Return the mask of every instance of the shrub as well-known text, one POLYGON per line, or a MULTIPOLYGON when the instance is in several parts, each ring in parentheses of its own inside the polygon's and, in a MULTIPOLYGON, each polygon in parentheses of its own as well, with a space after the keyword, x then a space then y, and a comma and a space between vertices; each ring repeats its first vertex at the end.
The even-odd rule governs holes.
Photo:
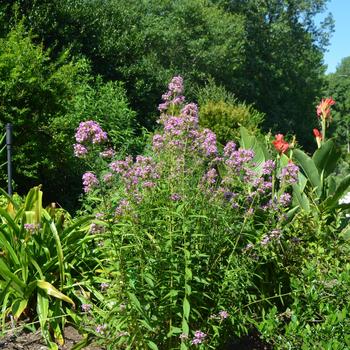
POLYGON ((106 152, 106 135, 95 121, 82 122, 76 133, 76 154, 93 166, 83 177, 88 206, 94 206, 98 216, 95 229, 105 235, 101 252, 105 256, 100 277, 102 291, 86 299, 86 303, 93 304, 91 314, 86 317, 86 323, 92 315, 91 330, 109 349, 124 346, 140 349, 186 349, 194 345, 215 349, 223 347, 232 335, 246 333, 269 300, 282 299, 289 291, 289 282, 281 268, 282 239, 291 199, 291 185, 297 181, 298 169, 294 164, 283 165, 270 159, 261 162, 261 153, 238 147, 231 141, 225 147, 223 153, 218 150, 214 132, 198 127, 198 110, 195 104, 183 104, 182 79, 178 76, 172 80, 159 108, 162 112, 159 122, 164 130, 153 137, 153 149, 149 154, 106 162, 102 157, 106 152))
POLYGON ((204 88, 198 89, 196 93, 200 108, 200 125, 203 127, 209 128, 215 132, 218 142, 224 144, 231 140, 239 139, 240 135, 240 127, 243 126, 252 133, 255 134, 259 133, 259 127, 264 118, 264 114, 259 112, 251 105, 239 102, 234 95, 228 92, 224 87, 215 85, 215 84, 211 79, 204 88))
POLYGON ((47 202, 58 201, 71 209, 75 208, 77 198, 80 193, 78 183, 82 172, 82 167, 73 162, 72 151, 70 141, 83 114, 87 118, 98 113, 103 124, 113 126, 112 140, 119 147, 122 143, 127 148, 137 147, 138 141, 134 134, 135 122, 135 115, 128 105, 123 88, 118 82, 104 84, 98 77, 95 82, 90 75, 90 68, 86 60, 70 60, 68 52, 63 53, 55 62, 50 59, 48 51, 33 43, 31 34, 26 32, 20 23, 4 38, 0 38, 0 127, 11 121, 14 126, 14 178, 20 193, 26 192, 32 185, 43 184, 47 202))
POLYGON ((218 141, 222 144, 224 144, 233 139, 238 139, 240 134, 240 127, 243 126, 253 133, 259 133, 259 126, 263 119, 263 114, 259 112, 250 105, 247 105, 243 103, 230 103, 222 101, 216 102, 210 101, 205 104, 200 106, 200 122, 201 126, 209 128, 213 130, 217 136, 218 141))

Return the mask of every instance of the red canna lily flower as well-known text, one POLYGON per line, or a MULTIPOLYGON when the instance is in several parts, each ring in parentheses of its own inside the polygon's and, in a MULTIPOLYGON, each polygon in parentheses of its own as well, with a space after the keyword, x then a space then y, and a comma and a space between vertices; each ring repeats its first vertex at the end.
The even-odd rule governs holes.
POLYGON ((313 133, 315 137, 318 147, 319 148, 321 147, 321 143, 322 139, 323 139, 322 134, 319 130, 315 128, 314 130, 313 128, 313 133))
POLYGON ((327 118, 330 116, 330 107, 335 104, 335 102, 332 97, 328 97, 330 98, 323 99, 317 107, 317 114, 318 116, 326 119, 327 118))
POLYGON ((320 131, 319 130, 315 128, 314 130, 313 128, 313 133, 316 139, 318 138, 322 140, 322 135, 320 131))
POLYGON ((284 139, 284 135, 282 134, 279 134, 275 135, 275 140, 272 142, 276 150, 281 154, 285 153, 289 148, 289 144, 284 139))

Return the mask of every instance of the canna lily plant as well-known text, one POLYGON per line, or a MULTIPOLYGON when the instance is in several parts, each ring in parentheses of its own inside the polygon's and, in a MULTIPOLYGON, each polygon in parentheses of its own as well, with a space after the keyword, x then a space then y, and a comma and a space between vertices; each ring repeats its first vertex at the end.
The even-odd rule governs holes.
POLYGON ((302 170, 300 177, 300 181, 293 187, 296 203, 306 211, 310 211, 312 207, 317 208, 317 214, 328 214, 337 210, 341 210, 346 209, 348 205, 339 203, 339 201, 347 191, 350 185, 350 174, 341 179, 334 174, 339 159, 341 155, 339 150, 332 139, 326 139, 326 130, 331 121, 331 107, 336 102, 331 98, 325 98, 317 107, 317 116, 320 118, 321 130, 315 129, 313 131, 318 148, 311 157, 304 152, 298 149, 293 152, 293 156, 300 166, 302 170))
POLYGON ((52 338, 60 345, 64 344, 63 330, 65 319, 61 316, 66 313, 65 309, 75 310, 73 283, 79 279, 79 266, 81 262, 81 252, 85 244, 93 239, 88 233, 91 217, 86 217, 72 222, 67 214, 53 207, 46 209, 42 208, 42 192, 38 186, 29 191, 22 204, 18 204, 1 189, 2 194, 8 198, 7 208, 0 208, 0 302, 2 314, 2 329, 5 328, 7 317, 11 317, 14 322, 22 318, 39 322, 43 338, 51 349, 58 349, 57 345, 52 338))
MULTIPOLYGON (((312 212, 318 216, 327 215, 336 211, 342 211, 349 208, 349 204, 342 203, 338 201, 348 192, 350 185, 350 174, 341 179, 334 174, 341 153, 332 139, 326 139, 326 130, 331 120, 331 107, 336 102, 331 98, 325 98, 317 107, 317 114, 319 118, 322 132, 315 128, 313 131, 318 148, 311 157, 299 149, 294 149, 293 144, 289 144, 284 138, 283 134, 276 135, 272 143, 278 154, 278 171, 292 162, 296 163, 300 169, 298 176, 298 181, 292 185, 293 191, 293 202, 294 208, 290 211, 290 215, 294 214, 299 208, 307 212, 312 212)), ((247 130, 241 127, 241 146, 246 149, 252 149, 255 153, 254 161, 258 168, 268 159, 272 158, 264 144, 255 137, 248 134, 247 130)))

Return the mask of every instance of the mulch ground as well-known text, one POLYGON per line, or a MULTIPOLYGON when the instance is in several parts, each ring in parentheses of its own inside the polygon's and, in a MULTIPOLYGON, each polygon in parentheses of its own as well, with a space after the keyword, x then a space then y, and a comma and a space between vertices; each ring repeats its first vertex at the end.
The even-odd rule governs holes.
MULTIPOLYGON (((9 350, 47 350, 49 349, 42 340, 41 336, 40 331, 34 332, 27 332, 23 330, 21 331, 8 333, 0 339, 0 350, 4 349, 9 350)), ((65 342, 64 346, 59 346, 59 350, 69 350, 77 343, 82 340, 82 336, 72 326, 66 327, 64 332, 65 342)), ((92 344, 85 347, 84 350, 105 350, 98 346, 92 344)))
MULTIPOLYGON (((0 350, 4 349, 9 350, 48 350, 48 348, 42 340, 40 331, 34 332, 27 332, 23 330, 15 333, 8 333, 0 339, 0 350)), ((244 337, 237 339, 233 339, 225 348, 219 350, 273 350, 272 346, 264 342, 259 338, 258 334, 254 332, 244 337)), ((82 337, 77 330, 70 326, 67 326, 64 333, 65 338, 65 342, 64 346, 59 346, 59 350, 69 350, 82 339, 82 337)), ((105 349, 92 343, 84 348, 84 350, 103 350, 105 349)))

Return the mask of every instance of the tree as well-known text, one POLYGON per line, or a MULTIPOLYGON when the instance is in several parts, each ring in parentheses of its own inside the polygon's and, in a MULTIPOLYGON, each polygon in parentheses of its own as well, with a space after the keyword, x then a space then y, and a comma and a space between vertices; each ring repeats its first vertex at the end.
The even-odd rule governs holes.
POLYGON ((314 22, 315 15, 324 11, 327 0, 213 0, 231 12, 245 16, 246 22, 245 26, 248 38, 245 48, 246 56, 240 87, 236 93, 239 98, 250 102, 254 102, 259 110, 266 113, 265 128, 284 133, 296 133, 304 145, 308 146, 315 113, 315 98, 319 96, 323 82, 322 78, 324 73, 323 61, 323 51, 328 43, 329 36, 332 30, 332 20, 329 15, 318 28, 314 22))
POLYGON ((335 73, 329 74, 327 77, 327 85, 325 93, 329 96, 332 96, 336 103, 332 108, 333 123, 331 131, 337 142, 342 148, 344 152, 343 153, 349 156, 350 150, 350 56, 342 59, 341 63, 338 66, 335 73))
POLYGON ((53 55, 57 55, 63 50, 69 47, 73 55, 82 55, 90 60, 93 74, 101 74, 105 80, 119 80, 124 82, 134 109, 136 109, 143 125, 152 126, 155 120, 150 116, 155 113, 159 100, 159 92, 164 90, 164 86, 175 73, 183 75, 187 83, 187 95, 191 95, 193 84, 201 84, 211 76, 225 85, 237 85, 239 77, 238 73, 244 61, 244 47, 245 36, 243 16, 229 13, 205 0, 182 0, 178 1, 166 0, 127 1, 121 0, 86 0, 36 1, 20 0, 18 6, 27 24, 44 44, 46 48, 50 48, 53 55))

